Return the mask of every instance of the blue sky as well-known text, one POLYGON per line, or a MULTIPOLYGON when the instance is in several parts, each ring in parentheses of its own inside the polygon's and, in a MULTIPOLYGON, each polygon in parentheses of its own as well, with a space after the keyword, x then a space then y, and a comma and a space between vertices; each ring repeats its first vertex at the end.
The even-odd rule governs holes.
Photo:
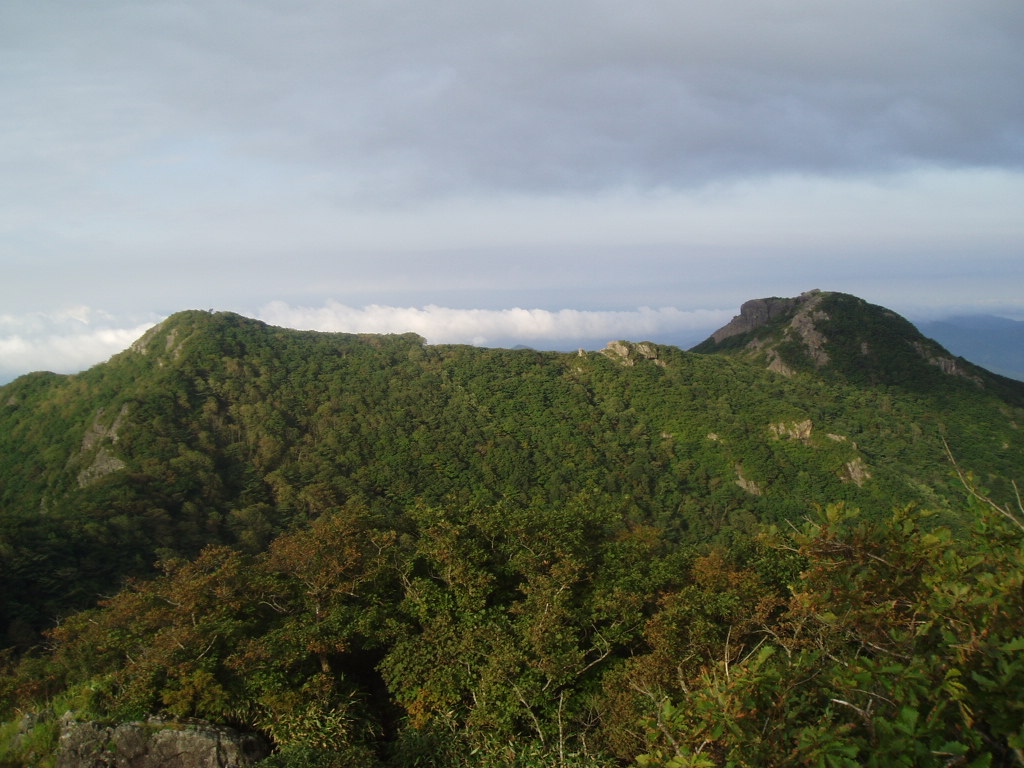
POLYGON ((917 318, 976 311, 1024 318, 1024 48, 1024 6, 1016 0, 866 0, 690 3, 668 0, 629 4, 604 0, 561 1, 265 0, 7 0, 0 10, 0 381, 34 369, 74 371, 109 357, 162 317, 185 308, 225 308, 287 326, 355 331, 415 331, 436 342, 549 345, 592 344, 613 338, 682 339, 723 325, 749 297, 794 295, 812 288, 849 292, 917 318))

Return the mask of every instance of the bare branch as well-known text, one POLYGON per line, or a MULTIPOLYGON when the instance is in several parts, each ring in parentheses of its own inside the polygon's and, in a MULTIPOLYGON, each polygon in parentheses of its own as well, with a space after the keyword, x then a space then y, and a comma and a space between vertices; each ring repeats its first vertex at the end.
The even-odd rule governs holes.
POLYGON ((836 698, 831 698, 830 701, 851 708, 859 714, 865 723, 870 723, 870 714, 863 709, 847 701, 836 698))
MULTIPOLYGON (((970 495, 990 508, 1011 522, 1024 533, 1024 524, 1011 513, 1008 508, 1003 507, 987 496, 978 491, 974 482, 966 475, 957 462, 944 438, 943 443, 946 454, 961 482, 970 495)), ((1022 514, 1024 514, 1024 508, 1021 504, 1020 494, 1015 483, 1013 483, 1019 507, 1022 507, 1022 514)))

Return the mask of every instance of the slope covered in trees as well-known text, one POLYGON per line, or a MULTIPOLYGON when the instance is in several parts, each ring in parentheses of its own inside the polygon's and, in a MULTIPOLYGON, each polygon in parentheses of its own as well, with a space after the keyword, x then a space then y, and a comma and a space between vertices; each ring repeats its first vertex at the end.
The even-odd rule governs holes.
MULTIPOLYGON (((1024 455, 1020 390, 983 372, 961 377, 926 359, 897 376, 850 377, 839 330, 863 327, 865 308, 840 296, 829 309, 829 364, 769 370, 746 340, 714 355, 619 341, 601 353, 563 354, 426 345, 416 335, 366 336, 288 331, 226 313, 187 312, 174 316, 113 360, 73 377, 34 373, 0 389, 0 549, 4 626, 10 664, 4 690, 8 707, 41 707, 54 695, 93 715, 125 720, 160 711, 244 725, 272 736, 284 764, 327 764, 330 759, 410 765, 614 763, 636 759, 664 765, 793 764, 769 755, 786 748, 802 759, 857 765, 908 738, 930 753, 1013 759, 1012 727, 991 708, 1017 681, 1019 541, 1009 484, 1024 455), (991 488, 991 501, 967 509, 942 441, 991 488), (937 709, 921 692, 947 674, 949 699, 937 709), (769 727, 779 716, 781 690, 793 697, 792 715, 769 727), (52 653, 26 652, 59 616, 46 641, 52 653), (904 510, 915 503, 931 510, 926 520, 904 510), (758 538, 772 523, 787 533, 758 538), (895 720, 910 731, 882 733, 895 720)), ((852 335, 853 354, 863 354, 865 339, 852 335)))

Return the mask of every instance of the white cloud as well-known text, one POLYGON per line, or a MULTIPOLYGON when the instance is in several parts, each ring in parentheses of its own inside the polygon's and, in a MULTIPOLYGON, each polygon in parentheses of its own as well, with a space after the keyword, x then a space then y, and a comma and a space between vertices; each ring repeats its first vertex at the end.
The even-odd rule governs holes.
POLYGON ((103 312, 84 306, 74 306, 48 313, 36 313, 20 316, 6 314, 0 316, 0 384, 28 372, 44 370, 59 373, 75 373, 98 363, 123 350, 155 323, 151 322, 120 324, 112 317, 103 312))
MULTIPOLYGON (((643 340, 678 336, 689 337, 708 332, 730 320, 731 310, 704 310, 686 311, 671 307, 608 311, 523 309, 461 309, 432 305, 413 307, 374 305, 358 308, 331 301, 319 307, 294 306, 275 300, 256 313, 259 319, 275 325, 306 330, 359 333, 418 333, 432 343, 462 343, 498 346, 523 343, 543 346, 548 342, 564 344, 602 342, 620 338, 643 340)), ((127 348, 160 318, 134 323, 86 306, 74 306, 50 312, 21 315, 0 314, 0 385, 30 371, 77 372, 104 361, 127 348)))
POLYGON ((260 319, 276 325, 311 330, 372 333, 413 332, 420 334, 431 343, 466 343, 484 345, 516 340, 523 342, 633 338, 637 339, 676 333, 690 333, 716 327, 728 321, 732 313, 727 310, 703 310, 685 311, 670 307, 653 309, 644 307, 628 311, 594 311, 567 309, 553 311, 541 309, 460 309, 430 305, 421 308, 374 305, 357 308, 329 300, 321 307, 294 307, 282 302, 272 302, 259 312, 260 319))

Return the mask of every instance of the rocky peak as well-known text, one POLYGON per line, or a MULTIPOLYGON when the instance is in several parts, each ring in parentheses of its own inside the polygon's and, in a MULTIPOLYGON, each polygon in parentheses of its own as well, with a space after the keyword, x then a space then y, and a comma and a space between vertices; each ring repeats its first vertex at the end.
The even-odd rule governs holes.
POLYGON ((795 372, 792 362, 780 354, 780 345, 789 342, 797 342, 806 363, 819 369, 828 365, 831 359, 826 349, 829 340, 821 330, 821 323, 830 319, 821 305, 833 294, 814 289, 793 298, 764 298, 747 301, 741 306, 740 313, 703 343, 692 350, 699 352, 716 352, 727 348, 753 358, 763 358, 768 369, 785 376, 793 376, 795 372))
POLYGON ((690 351, 734 356, 754 362, 784 376, 808 373, 865 386, 885 385, 920 390, 966 383, 972 386, 997 391, 1014 402, 1021 402, 1024 397, 1019 386, 954 356, 933 340, 923 336, 915 326, 896 312, 844 293, 813 290, 794 298, 763 298, 744 302, 739 315, 690 351))
POLYGON ((741 306, 739 315, 735 316, 728 324, 715 332, 711 337, 717 344, 730 337, 756 330, 776 319, 803 305, 820 301, 822 294, 820 290, 814 289, 794 298, 784 298, 774 297, 749 300, 741 306))

